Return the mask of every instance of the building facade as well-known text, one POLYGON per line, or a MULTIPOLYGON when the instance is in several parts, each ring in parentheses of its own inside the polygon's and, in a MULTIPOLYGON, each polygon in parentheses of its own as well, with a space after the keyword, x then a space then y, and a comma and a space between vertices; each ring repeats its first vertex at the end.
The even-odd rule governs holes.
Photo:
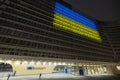
POLYGON ((47 57, 52 58, 69 59, 84 60, 93 61, 105 61, 110 62, 114 61, 114 55, 110 46, 109 42, 106 37, 103 33, 104 32, 100 31, 99 26, 98 29, 99 30, 102 40, 102 42, 98 42, 80 35, 54 27, 53 23, 54 15, 55 1, 51 0, 47 1, 43 0, 34 0, 36 1, 30 0, 5 0, 0 2, 1 3, 0 8, 0 45, 0 54, 11 55, 23 56, 40 57, 47 57))
MULTIPOLYGON (((80 73, 77 71, 85 69, 84 70, 86 75, 95 74, 102 74, 109 70, 108 69, 109 65, 108 65, 101 63, 93 64, 96 62, 110 62, 114 63, 119 61, 119 31, 119 27, 115 28, 111 26, 111 27, 107 28, 106 25, 105 25, 79 14, 75 11, 71 9, 74 9, 68 4, 60 1, 52 0, 0 0, 0 60, 2 59, 3 60, 1 64, 4 64, 1 69, 5 66, 10 67, 10 71, 15 71, 13 72, 19 71, 17 73, 18 75, 23 74, 23 73, 20 73, 21 69, 25 68, 26 72, 25 71, 24 74, 28 74, 29 71, 26 69, 32 69, 31 64, 30 60, 34 61, 36 65, 33 66, 35 67, 37 66, 37 71, 32 72, 29 74, 38 74, 39 69, 44 69, 42 68, 37 65, 38 63, 42 64, 42 66, 47 67, 43 64, 46 63, 48 67, 49 65, 50 67, 49 63, 53 62, 53 67, 49 70, 52 70, 48 72, 54 71, 54 67, 58 65, 59 68, 58 71, 71 70, 70 73, 74 73, 76 74, 80 73), (23 65, 26 60, 29 60, 29 61, 25 64, 30 63, 30 64, 25 66, 23 65), (3 63, 8 63, 12 65, 13 69, 12 69, 10 65, 7 65, 3 63), (18 65, 24 68, 18 69, 18 65), (42 59, 41 63, 37 61, 42 59), (59 63, 55 63, 62 61, 63 59, 63 62, 59 63), (87 64, 82 64, 85 62, 87 64), (12 60, 12 62, 10 61, 8 60, 12 60), (43 61, 47 60, 47 62, 43 61), (93 62, 92 64, 89 62, 93 62), (76 18, 78 17, 79 19, 76 18), (90 23, 88 24, 85 23, 90 23)), ((108 73, 112 73, 111 72, 107 72, 108 73)), ((44 70, 43 73, 45 72, 44 70)))

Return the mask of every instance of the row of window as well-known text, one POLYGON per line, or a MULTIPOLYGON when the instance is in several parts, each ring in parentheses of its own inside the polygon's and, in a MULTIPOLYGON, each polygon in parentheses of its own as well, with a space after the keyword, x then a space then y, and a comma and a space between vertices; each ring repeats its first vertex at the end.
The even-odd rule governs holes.
POLYGON ((70 55, 66 54, 62 54, 47 52, 37 51, 33 51, 27 50, 29 51, 25 50, 21 50, 19 49, 7 48, 9 49, 8 52, 6 48, 0 48, 1 49, 5 49, 3 50, 5 51, 1 50, 1 54, 6 54, 13 55, 26 56, 39 57, 43 57, 56 58, 70 59, 83 60, 91 60, 92 59, 97 60, 101 60, 101 59, 105 60, 105 59, 110 61, 114 58, 111 59, 110 57, 106 58, 108 57, 104 58, 103 56, 96 57, 92 57, 83 55, 79 55, 77 56, 73 54, 73 55, 68 54, 70 55))
MULTIPOLYGON (((109 46, 99 45, 99 43, 98 43, 75 34, 70 33, 62 30, 56 29, 58 28, 53 27, 53 22, 52 17, 53 19, 53 13, 54 9, 52 5, 54 2, 50 5, 51 7, 49 8, 49 5, 45 5, 45 3, 50 4, 44 0, 42 0, 43 2, 36 0, 34 1, 30 0, 22 0, 18 1, 14 0, 9 0, 12 1, 8 4, 9 3, 5 3, 5 8, 0 8, 0 10, 2 13, 0 17, 1 26, 0 27, 0 37, 1 35, 0 43, 18 47, 23 47, 23 49, 25 48, 34 49, 34 51, 38 50, 42 51, 51 52, 51 56, 54 53, 58 54, 59 53, 58 57, 63 56, 61 57, 66 56, 61 54, 66 54, 67 57, 67 55, 70 57, 69 55, 81 55, 85 56, 85 55, 92 58, 94 57, 93 54, 95 55, 99 54, 102 58, 103 57, 103 53, 106 53, 105 57, 112 58, 109 46), (41 4, 41 5, 39 4, 40 2, 41 4), (70 47, 72 48, 67 48, 70 47), (109 54, 110 52, 110 55, 107 54, 109 54), (87 52, 86 50, 87 48, 87 52), (37 2, 39 3, 36 3, 37 2), (80 49, 82 50, 79 50, 80 49), (88 56, 89 55, 91 56, 88 56)), ((15 54, 17 55, 18 53, 14 51, 9 51, 9 54, 15 54)), ((35 54, 34 52, 29 54, 33 55, 35 54)), ((24 52, 27 56, 29 53, 24 52)), ((78 56, 74 56, 75 59, 78 56)), ((37 54, 35 55, 39 54, 40 53, 36 53, 37 54)), ((78 58, 83 57, 81 56, 78 58)), ((6 54, 8 54, 7 51, 6 54)), ((20 52, 21 54, 23 53, 21 52, 20 52)), ((4 51, 3 53, 5 53, 4 51)), ((48 53, 47 55, 49 55, 48 53)))
MULTIPOLYGON (((57 46, 67 47, 73 49, 78 49, 79 51, 79 49, 83 51, 86 50, 85 48, 80 46, 80 45, 73 44, 66 42, 58 40, 54 38, 48 37, 46 37, 42 35, 36 35, 28 33, 21 31, 10 29, 6 29, 4 25, 3 28, 0 29, 0 34, 5 35, 7 35, 17 37, 23 39, 28 39, 33 41, 46 43, 49 44, 53 44, 57 46)), ((100 52, 104 53, 103 52, 109 53, 107 52, 109 51, 105 50, 100 51, 98 48, 98 50, 89 48, 88 49, 86 52, 92 51, 96 51, 94 52, 98 51, 98 53, 100 52)))
MULTIPOLYGON (((11 11, 14 12, 16 11, 11 11)), ((45 20, 45 22, 46 22, 46 21, 45 20)), ((30 22, 29 21, 29 23, 30 23, 30 22)), ((62 32, 62 34, 63 34, 63 33, 62 32)), ((66 33, 66 35, 67 35, 67 34, 66 33)), ((69 34, 69 36, 70 36, 70 35, 69 34)), ((87 39, 86 38, 86 40, 87 40, 87 39)), ((89 42, 89 41, 88 40, 88 42, 89 42)), ((103 47, 103 46, 102 45, 102 47, 103 47)))
MULTIPOLYGON (((36 30, 32 28, 31 29, 26 27, 26 26, 24 28, 23 25, 21 26, 17 24, 17 25, 15 24, 14 26, 11 27, 21 28, 23 30, 23 29, 29 31, 29 32, 33 32, 39 34, 36 36, 36 39, 38 35, 45 35, 49 37, 52 37, 53 36, 53 34, 48 33, 47 32, 41 31, 37 29, 36 30), (15 25, 16 25, 16 26, 15 25)), ((70 39, 69 38, 67 39, 67 38, 63 38, 54 34, 54 36, 56 38, 58 37, 58 39, 63 39, 63 40, 67 40, 67 43, 66 44, 68 44, 68 42, 72 42, 72 40, 73 40, 73 42, 75 42, 74 39, 70 39)), ((12 33, 13 36, 14 31, 10 32, 10 30, 7 30, 8 29, 4 30, 4 33, 8 33, 9 36, 12 33)), ((22 35, 22 32, 18 32, 18 31, 14 35, 18 35, 18 36, 21 36, 22 35)), ((8 26, 13 25, 13 23, 12 24, 11 23, 10 24, 5 22, 3 22, 3 25, 5 23, 5 25, 8 25, 8 26)), ((29 34, 27 34, 27 37, 29 34)), ((29 35, 32 36, 32 35, 29 35)), ((81 42, 78 42, 81 43, 81 42)), ((34 36, 35 37, 35 35, 34 36)), ((25 35, 25 34, 24 34, 25 35)), ((38 38, 39 38, 39 37, 38 38)))
POLYGON ((13 10, 12 12, 14 12, 13 10))
POLYGON ((16 11, 11 11, 14 12, 16 11))
POLYGON ((104 32, 103 32, 106 36, 108 41, 111 46, 111 48, 114 52, 113 51, 114 56, 117 56, 115 57, 116 61, 120 61, 120 58, 118 58, 119 52, 120 54, 120 48, 119 50, 120 46, 119 47, 120 39, 120 35, 118 35, 120 31, 119 32, 120 28, 118 25, 117 27, 115 22, 114 24, 110 24, 106 25, 102 26, 104 25, 100 25, 102 29, 104 32))
MULTIPOLYGON (((87 55, 92 56, 93 56, 93 53, 95 56, 95 53, 97 57, 97 55, 102 56, 104 55, 104 56, 106 55, 102 53, 104 52, 101 52, 93 50, 93 51, 90 49, 89 48, 86 52, 84 48, 82 49, 75 49, 74 47, 72 48, 69 47, 69 48, 63 46, 53 45, 48 43, 44 43, 35 41, 23 40, 21 39, 20 41, 20 38, 16 39, 7 38, 1 37, 0 43, 1 42, 5 44, 8 44, 13 45, 26 47, 31 48, 36 48, 37 49, 50 51, 54 52, 54 51, 67 54, 73 54, 78 55, 76 54, 80 55, 84 55, 89 56, 87 55)), ((113 56, 114 55, 107 54, 106 56, 110 57, 109 58, 113 56)))

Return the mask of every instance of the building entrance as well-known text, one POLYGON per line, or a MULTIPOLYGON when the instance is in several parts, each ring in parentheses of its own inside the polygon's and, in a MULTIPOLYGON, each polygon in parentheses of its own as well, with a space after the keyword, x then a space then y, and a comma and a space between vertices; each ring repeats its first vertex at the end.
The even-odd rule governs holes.
POLYGON ((7 63, 4 63, 0 62, 0 77, 5 77, 9 75, 9 74, 12 75, 13 73, 13 69, 11 65, 7 63))

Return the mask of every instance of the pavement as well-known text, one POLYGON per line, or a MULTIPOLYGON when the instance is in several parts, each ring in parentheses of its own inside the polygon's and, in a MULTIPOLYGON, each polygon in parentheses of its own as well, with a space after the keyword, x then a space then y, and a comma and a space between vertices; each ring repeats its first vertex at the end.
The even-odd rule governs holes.
MULTIPOLYGON (((42 75, 39 79, 39 75, 32 75, 18 76, 14 76, 13 78, 13 76, 8 79, 10 80, 120 80, 120 77, 118 76, 108 75, 94 76, 96 75, 90 76, 77 76, 69 74, 61 73, 55 73, 51 74, 42 74, 42 75)), ((7 77, 1 77, 0 80, 7 80, 7 77)))

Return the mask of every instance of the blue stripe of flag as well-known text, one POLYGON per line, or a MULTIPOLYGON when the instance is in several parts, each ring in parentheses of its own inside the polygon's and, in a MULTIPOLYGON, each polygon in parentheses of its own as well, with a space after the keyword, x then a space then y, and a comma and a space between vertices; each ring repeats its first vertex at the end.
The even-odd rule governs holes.
POLYGON ((74 21, 84 25, 92 29, 97 30, 96 26, 94 22, 94 21, 91 20, 81 15, 66 7, 57 2, 56 1, 55 9, 55 13, 59 14, 68 18, 74 21))

